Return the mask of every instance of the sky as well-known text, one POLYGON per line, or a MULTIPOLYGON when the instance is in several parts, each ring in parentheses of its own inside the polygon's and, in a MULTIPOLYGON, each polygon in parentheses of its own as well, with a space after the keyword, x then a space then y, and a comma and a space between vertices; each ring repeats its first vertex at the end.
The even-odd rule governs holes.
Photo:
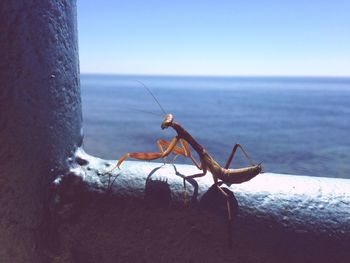
POLYGON ((210 1, 184 0, 142 0, 138 1, 132 0, 77 0, 80 67, 82 73, 172 75, 225 76, 325 76, 334 77, 341 76, 350 77, 350 0, 275 0, 248 0, 234 1, 214 0, 210 1))

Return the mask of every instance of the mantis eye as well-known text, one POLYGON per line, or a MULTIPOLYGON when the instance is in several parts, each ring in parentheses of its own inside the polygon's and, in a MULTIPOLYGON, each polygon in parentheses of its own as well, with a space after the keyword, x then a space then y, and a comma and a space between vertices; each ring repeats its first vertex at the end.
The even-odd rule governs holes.
POLYGON ((172 124, 173 120, 173 115, 171 114, 167 114, 164 116, 164 120, 161 126, 162 129, 167 128, 172 124))
POLYGON ((171 122, 172 124, 173 119, 173 115, 171 114, 166 114, 164 118, 164 123, 170 124, 171 122))

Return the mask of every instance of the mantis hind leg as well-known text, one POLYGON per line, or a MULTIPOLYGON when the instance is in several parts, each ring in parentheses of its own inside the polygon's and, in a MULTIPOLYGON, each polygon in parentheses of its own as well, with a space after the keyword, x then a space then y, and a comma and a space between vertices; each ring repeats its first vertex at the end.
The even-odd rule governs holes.
POLYGON ((231 204, 229 195, 217 184, 216 185, 218 189, 224 196, 226 200, 227 210, 228 216, 228 220, 231 221, 232 221, 232 215, 231 204))
MULTIPOLYGON (((207 169, 204 165, 203 167, 203 171, 200 173, 195 174, 187 176, 179 174, 182 176, 183 180, 183 192, 184 202, 186 205, 188 201, 187 200, 188 195, 187 191, 186 182, 187 179, 192 179, 205 176, 207 172, 207 169)), ((178 172, 177 174, 179 175, 178 172)))
POLYGON ((254 165, 254 162, 252 160, 241 145, 239 144, 235 144, 231 153, 226 163, 224 168, 227 169, 228 169, 238 148, 240 148, 244 155, 251 165, 254 165))
POLYGON ((120 157, 116 165, 110 170, 102 174, 104 175, 108 173, 110 173, 117 168, 119 168, 122 163, 125 159, 130 158, 141 160, 152 160, 157 159, 162 157, 162 153, 148 153, 135 152, 131 153, 127 153, 120 157))
POLYGON ((145 153, 141 152, 137 152, 127 153, 122 156, 118 161, 116 165, 110 170, 109 171, 104 173, 103 175, 112 172, 114 169, 119 168, 122 163, 125 159, 130 158, 141 160, 153 160, 166 157, 167 156, 172 152, 177 143, 179 139, 175 136, 170 142, 164 152, 164 148, 160 148, 160 152, 145 153))
POLYGON ((233 213, 232 209, 233 205, 231 197, 220 187, 218 183, 215 183, 218 189, 224 196, 226 200, 227 211, 228 223, 228 245, 231 249, 232 245, 232 221, 233 217, 232 213, 233 213))

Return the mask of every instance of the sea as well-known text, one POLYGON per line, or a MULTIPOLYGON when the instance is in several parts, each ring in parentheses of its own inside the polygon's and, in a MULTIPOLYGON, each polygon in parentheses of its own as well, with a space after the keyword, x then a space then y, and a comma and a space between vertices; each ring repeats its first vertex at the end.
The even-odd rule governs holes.
MULTIPOLYGON (((157 152, 156 139, 170 140, 177 134, 171 129, 162 130, 160 126, 164 115, 161 106, 165 112, 174 114, 174 120, 182 125, 220 164, 224 165, 235 144, 240 143, 256 164, 262 162, 265 172, 324 177, 350 178, 350 78, 290 77, 205 77, 171 76, 103 75, 82 74, 81 82, 84 128, 84 148, 90 154, 106 159, 116 159, 128 152, 157 152), (154 96, 146 89, 143 85, 147 86, 154 96)), ((239 151, 231 164, 231 168, 245 167, 248 163, 239 151)), ((190 163, 186 158, 178 157, 174 163, 190 163)))

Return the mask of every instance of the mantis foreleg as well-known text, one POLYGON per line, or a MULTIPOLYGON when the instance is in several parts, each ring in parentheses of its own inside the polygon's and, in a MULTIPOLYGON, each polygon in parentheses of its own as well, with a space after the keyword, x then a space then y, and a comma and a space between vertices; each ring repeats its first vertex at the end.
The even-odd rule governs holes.
MULTIPOLYGON (((199 164, 197 160, 192 156, 188 143, 184 140, 183 139, 179 139, 179 141, 182 147, 175 146, 173 150, 173 152, 175 155, 173 161, 178 157, 176 156, 181 155, 183 156, 191 159, 198 169, 202 170, 201 164, 199 164)), ((161 139, 157 141, 158 148, 162 151, 163 151, 163 147, 168 147, 170 144, 171 143, 167 141, 161 139)))

